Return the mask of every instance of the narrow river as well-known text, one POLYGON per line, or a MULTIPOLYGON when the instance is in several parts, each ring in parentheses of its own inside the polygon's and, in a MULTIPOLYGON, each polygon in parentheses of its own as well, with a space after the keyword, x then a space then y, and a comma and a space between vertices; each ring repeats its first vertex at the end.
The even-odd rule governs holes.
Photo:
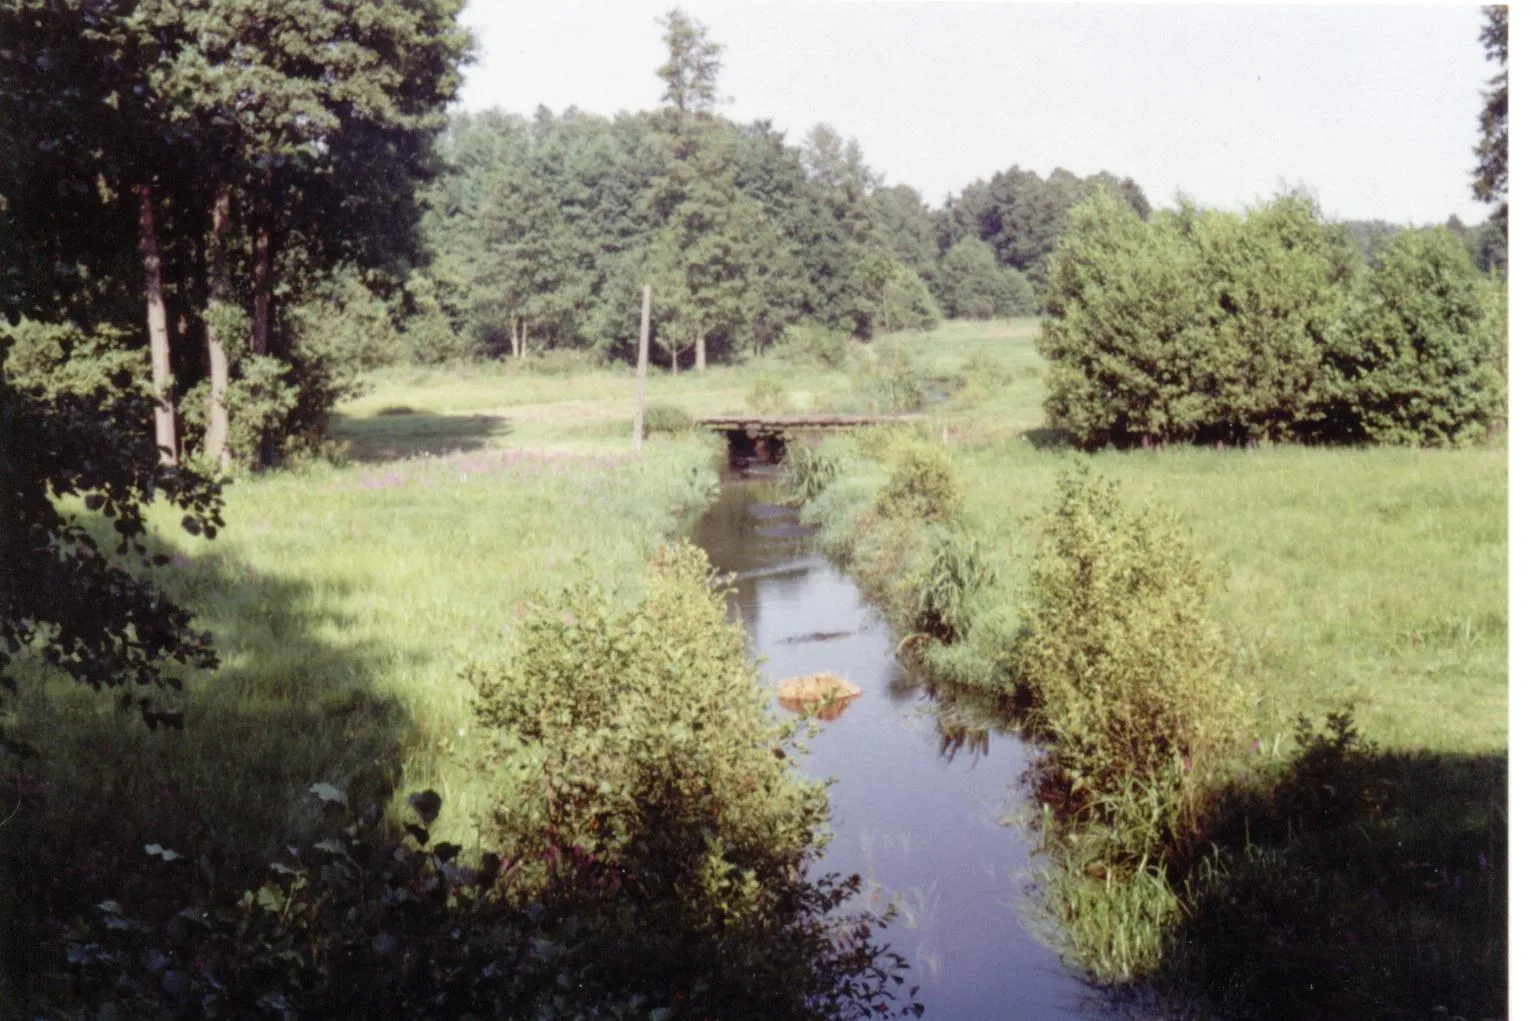
POLYGON ((968 708, 934 696, 895 660, 895 637, 850 578, 814 550, 812 539, 791 508, 775 503, 770 483, 727 477, 719 498, 694 526, 693 541, 708 553, 716 569, 736 575, 731 606, 751 636, 766 681, 831 670, 859 685, 864 692, 814 738, 803 769, 812 776, 835 778, 830 790, 834 836, 822 868, 861 875, 873 908, 896 904, 899 916, 882 935, 911 965, 910 977, 932 1021, 1020 1021, 1082 1017, 1088 1013, 1089 988, 1067 973, 1054 952, 1032 938, 1022 914, 1031 855, 1025 832, 1002 822, 1021 807, 1017 781, 1025 767, 1029 747, 1011 732, 954 727, 968 708))

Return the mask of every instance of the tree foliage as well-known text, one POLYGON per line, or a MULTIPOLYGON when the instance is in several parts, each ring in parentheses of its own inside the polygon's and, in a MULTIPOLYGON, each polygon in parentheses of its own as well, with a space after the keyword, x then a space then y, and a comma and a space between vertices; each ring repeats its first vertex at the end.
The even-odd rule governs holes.
POLYGON ((1508 193, 1509 109, 1508 71, 1504 69, 1508 59, 1509 37, 1509 8, 1503 5, 1490 5, 1483 9, 1485 23, 1480 35, 1487 59, 1498 64, 1501 70, 1490 79, 1489 88, 1484 94, 1484 106, 1480 116, 1480 140, 1475 150, 1478 160, 1473 187, 1475 196, 1482 201, 1491 203, 1506 199, 1508 193))
MULTIPOLYGON (((152 568, 166 559, 150 551, 145 520, 147 505, 160 496, 185 512, 182 524, 188 532, 214 537, 221 526, 221 494, 216 482, 194 471, 164 464, 150 434, 141 426, 154 400, 144 384, 142 358, 101 360, 83 378, 66 354, 111 346, 106 338, 54 327, 45 340, 63 356, 51 365, 34 350, 31 364, 13 376, 7 355, 12 341, 0 336, 0 564, 0 683, 15 688, 14 662, 23 649, 91 688, 180 685, 169 662, 205 668, 216 664, 209 636, 194 629, 190 613, 169 600, 153 581, 152 568), (116 542, 104 541, 93 520, 110 521, 116 542)), ((141 697, 139 704, 148 722, 179 724, 179 717, 141 697)))
POLYGON ((1036 173, 1013 166, 987 180, 974 181, 943 209, 942 248, 948 250, 964 237, 973 236, 989 245, 1000 262, 1025 274, 1036 289, 1046 283, 1048 258, 1068 227, 1069 210, 1101 189, 1122 198, 1141 218, 1149 214, 1149 203, 1132 178, 1120 179, 1103 172, 1084 179, 1058 167, 1045 179, 1036 173))
MULTIPOLYGON (((8 313, 48 321, 74 319, 87 329, 103 322, 167 351, 174 400, 212 373, 212 391, 202 390, 204 404, 240 377, 243 353, 291 361, 286 383, 300 388, 310 376, 293 352, 294 311, 341 266, 352 266, 376 291, 396 290, 417 258, 415 187, 434 172, 432 142, 455 90, 468 36, 455 22, 458 0, 378 3, 293 0, 261 5, 231 0, 102 4, 80 0, 19 0, 0 9, 0 129, 8 158, 0 159, 0 302, 8 313), (150 280, 134 254, 141 248, 160 257, 150 280), (150 323, 165 321, 165 331, 144 327, 146 290, 150 323), (221 334, 218 327, 236 324, 244 335, 221 334)), ((293 416, 315 406, 315 393, 292 401, 293 416)), ((278 431, 299 432, 311 424, 287 418, 278 431)), ((280 447, 281 435, 262 441, 266 450, 280 447)))
POLYGON ((945 312, 952 317, 982 319, 1028 315, 1036 311, 1035 295, 1029 280, 1017 270, 1000 264, 989 246, 970 235, 964 237, 947 250, 940 263, 939 292, 945 312))
POLYGON ((1490 286, 1475 270, 1465 250, 1448 231, 1441 228, 1397 234, 1352 299, 1346 330, 1337 331, 1327 356, 1333 397, 1325 428, 1332 435, 1386 443, 1450 444, 1479 438, 1503 415, 1506 383, 1501 358, 1501 328, 1490 286))
POLYGON ((1455 442, 1479 434, 1499 413, 1503 384, 1493 333, 1488 283, 1476 272, 1462 243, 1446 230, 1399 232, 1369 270, 1342 228, 1323 222, 1312 200, 1297 192, 1254 207, 1245 216, 1197 209, 1189 204, 1144 222, 1122 201, 1102 195, 1078 207, 1053 262, 1041 348, 1053 364, 1046 403, 1051 419, 1085 445, 1294 439, 1426 443, 1455 442))

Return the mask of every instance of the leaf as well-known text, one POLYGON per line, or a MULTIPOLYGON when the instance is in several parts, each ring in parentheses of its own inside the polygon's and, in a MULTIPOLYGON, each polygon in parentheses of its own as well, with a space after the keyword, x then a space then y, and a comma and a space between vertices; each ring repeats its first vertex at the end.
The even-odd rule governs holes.
POLYGON ((407 802, 425 824, 429 825, 435 821, 442 805, 442 798, 432 790, 426 790, 412 794, 407 798, 407 802))
POLYGON ((404 828, 408 834, 416 840, 416 842, 423 846, 428 844, 430 834, 428 830, 423 827, 413 824, 405 824, 404 828))
POLYGON ((107 500, 103 494, 97 493, 87 495, 84 502, 87 509, 94 512, 100 510, 107 500))
POLYGON ((322 801, 329 803, 334 803, 344 806, 349 806, 345 794, 330 783, 320 782, 312 785, 308 790, 322 801))
POLYGON ((347 854, 347 849, 343 842, 336 838, 328 838, 319 842, 314 845, 315 849, 329 853, 343 856, 347 854))

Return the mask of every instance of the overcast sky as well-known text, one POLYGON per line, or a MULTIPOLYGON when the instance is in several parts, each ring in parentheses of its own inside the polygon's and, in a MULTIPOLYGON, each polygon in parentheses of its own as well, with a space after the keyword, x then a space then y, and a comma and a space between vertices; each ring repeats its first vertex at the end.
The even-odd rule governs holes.
MULTIPOLYGON (((1493 71, 1477 38, 1483 18, 1476 6, 1316 7, 973 3, 697 3, 682 4, 725 48, 721 81, 726 116, 742 122, 767 117, 795 143, 820 120, 859 140, 872 167, 890 184, 910 183, 934 206, 969 182, 1014 165, 1046 174, 1059 165, 1083 176, 1101 170, 1135 178, 1157 207, 1182 190, 1204 204, 1238 209, 1286 184, 1307 186, 1331 217, 1424 224, 1456 214, 1471 225, 1489 211, 1469 193, 1482 90, 1493 71)), ((477 33, 480 54, 461 91, 464 106, 530 113, 539 104, 606 114, 657 107, 662 88, 654 72, 664 58, 657 19, 669 3, 534 3, 470 0, 464 19, 477 33)))

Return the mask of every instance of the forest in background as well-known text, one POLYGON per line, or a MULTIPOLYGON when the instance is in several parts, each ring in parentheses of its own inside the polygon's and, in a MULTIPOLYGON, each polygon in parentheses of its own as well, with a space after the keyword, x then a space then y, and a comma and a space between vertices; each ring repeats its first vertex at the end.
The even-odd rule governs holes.
MULTIPOLYGON (((496 111, 448 115, 469 43, 449 4, 387 8, 349 43, 315 60, 319 41, 336 33, 335 18, 293 3, 235 21, 166 3, 136 5, 130 16, 86 16, 85 7, 39 0, 12 6, 0 61, 6 155, 0 155, 0 307, 13 340, 12 370, 45 381, 66 361, 96 365, 102 378, 127 366, 144 391, 156 393, 155 443, 179 455, 254 466, 325 451, 330 412, 371 368, 569 351, 584 359, 633 360, 641 284, 654 285, 656 359, 675 369, 762 353, 800 326, 858 336, 931 327, 942 317, 987 319, 1039 311, 1051 256, 1077 203, 1104 190, 1146 218, 1151 206, 1131 176, 1009 169, 977 179, 933 209, 913 187, 887 184, 854 140, 821 123, 796 147, 768 121, 737 124, 718 111, 723 48, 679 9, 662 18, 661 106, 611 117, 539 107, 530 117, 496 111)), ((1502 269, 1507 254, 1502 217, 1474 227, 1447 223, 1485 273, 1502 269)), ((1398 226, 1372 221, 1343 224, 1363 257, 1373 261, 1398 226)))

